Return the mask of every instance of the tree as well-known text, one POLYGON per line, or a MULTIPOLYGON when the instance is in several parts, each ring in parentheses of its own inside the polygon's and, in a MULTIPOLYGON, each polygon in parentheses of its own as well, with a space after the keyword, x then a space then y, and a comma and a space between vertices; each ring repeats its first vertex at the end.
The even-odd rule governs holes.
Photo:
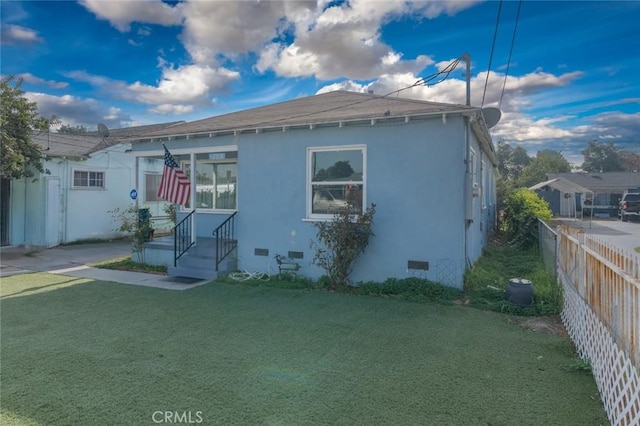
POLYGON ((355 172, 348 161, 337 161, 331 166, 327 168, 328 180, 333 180, 341 178, 346 178, 351 176, 355 172))
POLYGON ((87 129, 85 126, 79 125, 74 126, 68 125, 62 125, 57 131, 58 133, 69 134, 82 134, 87 133, 87 129))
POLYGON ((543 150, 538 152, 530 164, 526 166, 516 184, 521 187, 529 187, 537 183, 545 181, 547 173, 566 173, 571 172, 571 165, 560 152, 552 150, 543 150))
POLYGON ((40 172, 45 172, 42 163, 42 155, 39 145, 31 140, 32 132, 38 130, 47 131, 49 122, 46 118, 40 117, 38 113, 37 104, 28 100, 21 89, 22 79, 15 81, 13 75, 0 79, 0 177, 8 179, 18 179, 24 177, 30 177, 34 175, 34 169, 40 172))
POLYGON ((525 188, 520 188, 509 196, 506 201, 506 207, 504 213, 504 221, 502 225, 512 243, 524 247, 528 247, 532 246, 537 242, 538 232, 538 219, 548 221, 552 218, 552 213, 549 209, 548 203, 540 198, 536 193, 525 188))
POLYGON ((624 150, 619 151, 619 155, 624 171, 631 172, 640 172, 640 153, 624 150))
POLYGON ((532 161, 523 147, 519 147, 513 148, 503 140, 498 141, 497 156, 499 162, 498 169, 502 177, 508 180, 518 179, 527 165, 529 165, 532 161))
POLYGON ((585 172, 611 172, 622 171, 624 170, 618 150, 614 143, 610 142, 606 144, 605 144, 595 140, 589 142, 587 148, 580 152, 584 155, 584 161, 581 167, 585 172))

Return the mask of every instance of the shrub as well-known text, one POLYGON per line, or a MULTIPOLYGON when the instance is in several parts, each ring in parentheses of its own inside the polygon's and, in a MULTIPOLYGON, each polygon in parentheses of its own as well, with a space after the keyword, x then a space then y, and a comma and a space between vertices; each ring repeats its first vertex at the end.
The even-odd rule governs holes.
POLYGON ((114 230, 128 234, 132 240, 132 251, 136 253, 141 264, 145 265, 145 243, 153 236, 153 229, 151 223, 151 216, 147 209, 146 214, 142 214, 140 209, 135 206, 132 206, 126 209, 117 208, 108 212, 112 215, 113 220, 119 223, 119 226, 114 230))
POLYGON ((552 215, 547 202, 543 200, 534 192, 522 187, 507 197, 504 215, 503 229, 507 234, 512 243, 524 247, 532 247, 537 241, 538 219, 549 221, 552 215))
POLYGON ((335 214, 332 221, 313 223, 317 230, 317 237, 320 244, 312 242, 311 247, 317 249, 312 262, 324 269, 331 282, 330 288, 334 289, 340 286, 346 286, 349 282, 349 277, 356 259, 364 250, 368 244, 370 237, 374 235, 372 231, 373 218, 375 213, 375 204, 371 204, 364 213, 356 214, 352 206, 345 207, 335 214))

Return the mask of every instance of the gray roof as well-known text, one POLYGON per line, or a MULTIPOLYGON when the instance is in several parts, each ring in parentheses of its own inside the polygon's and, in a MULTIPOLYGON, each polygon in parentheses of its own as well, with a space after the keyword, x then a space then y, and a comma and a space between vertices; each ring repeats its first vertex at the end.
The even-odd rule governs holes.
MULTIPOLYGON (((141 135, 146 133, 153 132, 168 128, 177 125, 186 123, 184 121, 176 121, 172 122, 146 125, 127 127, 125 128, 109 129, 109 138, 112 139, 116 138, 119 139, 126 139, 141 135)), ((87 134, 95 136, 101 136, 99 132, 95 131, 91 132, 87 132, 87 134)))
POLYGON ((142 137, 146 138, 179 135, 191 135, 201 133, 231 131, 289 126, 319 124, 364 119, 391 117, 403 117, 433 113, 467 110, 474 111, 478 108, 461 105, 430 102, 389 96, 389 97, 364 93, 344 91, 335 91, 317 95, 299 98, 292 100, 222 115, 173 126, 162 130, 145 133, 142 137))
POLYGON ((32 140, 40 146, 42 151, 43 155, 49 156, 60 157, 64 156, 71 157, 83 157, 98 150, 106 147, 101 137, 91 136, 83 134, 67 134, 39 132, 32 135, 32 140))
POLYGON ((32 136, 32 140, 40 146, 43 154, 47 156, 60 157, 64 156, 71 157, 85 157, 92 153, 110 146, 124 142, 130 137, 134 137, 150 131, 157 131, 177 124, 184 123, 183 121, 137 126, 117 129, 110 129, 108 138, 104 140, 97 131, 76 134, 36 132, 32 136))
POLYGON ((589 189, 593 191, 606 192, 606 191, 619 192, 634 188, 640 188, 640 173, 628 172, 608 172, 604 173, 547 173, 547 179, 564 178, 581 186, 589 189))

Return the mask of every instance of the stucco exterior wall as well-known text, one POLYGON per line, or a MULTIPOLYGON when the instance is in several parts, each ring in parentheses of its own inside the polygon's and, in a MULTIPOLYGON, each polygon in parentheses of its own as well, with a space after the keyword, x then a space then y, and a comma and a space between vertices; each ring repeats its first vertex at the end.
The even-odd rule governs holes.
POLYGON ((125 209, 134 204, 129 196, 130 189, 134 188, 135 176, 133 156, 125 151, 131 146, 127 144, 119 144, 94 153, 85 161, 60 158, 55 157, 44 161, 44 167, 49 170, 49 174, 38 174, 34 177, 12 181, 11 195, 10 244, 15 245, 51 246, 61 243, 93 238, 111 238, 121 235, 113 230, 118 226, 110 212, 116 208, 125 209), (105 189, 81 189, 73 188, 73 170, 92 171, 101 171, 105 173, 105 189), (54 212, 47 202, 47 181, 59 181, 58 200, 51 200, 54 212))
POLYGON ((304 253, 301 274, 317 279, 324 272, 311 263, 314 252, 310 245, 317 235, 312 221, 306 220, 307 162, 307 148, 340 145, 366 145, 366 201, 377 205, 374 228, 375 236, 356 265, 352 276, 354 281, 381 281, 390 277, 404 277, 416 275, 435 280, 443 280, 452 286, 461 287, 464 270, 464 211, 463 207, 464 167, 464 129, 461 119, 451 118, 446 126, 438 119, 408 125, 351 127, 275 132, 241 136, 239 143, 239 180, 237 228, 239 245, 238 254, 238 268, 253 271, 266 270, 273 255, 297 251, 304 253), (407 270, 408 260, 429 261, 429 271, 407 270), (269 257, 255 256, 255 248, 269 248, 269 257))
POLYGON ((135 187, 135 168, 132 154, 124 152, 131 146, 128 144, 120 144, 92 154, 88 160, 80 162, 69 162, 67 166, 69 169, 63 181, 62 190, 67 191, 66 222, 63 226, 65 230, 65 242, 69 242, 89 238, 106 238, 119 235, 113 230, 119 225, 113 221, 113 216, 109 212, 116 208, 125 209, 134 204, 128 192, 135 187), (73 170, 105 171, 105 189, 72 189, 73 170))
MULTIPOLYGON (((325 273, 312 263, 315 250, 310 245, 316 238, 315 222, 307 217, 307 174, 308 148, 354 145, 366 147, 366 166, 365 198, 367 204, 376 203, 377 212, 374 221, 375 234, 365 252, 357 262, 352 275, 353 282, 419 276, 461 289, 465 269, 479 257, 495 220, 495 173, 491 161, 484 155, 473 133, 469 131, 469 145, 474 154, 473 181, 478 187, 477 197, 472 197, 472 187, 464 189, 469 177, 466 172, 465 120, 460 116, 448 116, 446 123, 438 116, 428 120, 406 123, 323 127, 266 131, 168 141, 166 145, 172 153, 184 156, 187 151, 236 146, 238 151, 238 164, 236 233, 238 241, 237 263, 239 269, 253 272, 262 271, 274 272, 274 254, 287 255, 289 251, 302 252, 300 274, 316 279, 325 273), (428 262, 428 270, 408 270, 408 260, 428 262), (268 249, 269 256, 256 255, 256 249, 268 249), (471 205, 465 208, 465 196, 471 205)), ((228 217, 228 213, 198 213, 196 223, 196 235, 209 237, 214 229, 228 217)), ((140 143, 133 147, 138 154, 158 152, 163 147, 158 143, 140 143)), ((178 213, 179 220, 185 213, 178 213)))

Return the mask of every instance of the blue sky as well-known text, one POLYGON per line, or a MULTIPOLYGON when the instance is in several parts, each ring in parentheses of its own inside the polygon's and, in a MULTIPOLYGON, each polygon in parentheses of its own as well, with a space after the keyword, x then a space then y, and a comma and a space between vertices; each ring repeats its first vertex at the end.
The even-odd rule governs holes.
MULTIPOLYGON (((1 74, 21 76, 27 96, 38 103, 42 116, 57 115, 63 123, 95 129, 99 122, 112 128, 180 120, 188 121, 337 89, 357 90, 385 94, 412 85, 417 79, 432 74, 467 52, 472 58, 472 105, 476 105, 500 106, 504 116, 493 130, 494 142, 502 138, 514 146, 524 146, 532 156, 540 149, 557 149, 577 165, 583 161, 580 152, 591 139, 615 143, 622 149, 640 151, 640 42, 638 35, 640 2, 550 2, 524 1, 521 5, 511 62, 509 57, 519 1, 494 2, 396 1, 373 0, 300 2, 212 1, 187 1, 181 2, 82 0, 78 2, 64 1, 1 1, 1 74), (491 63, 492 44, 499 9, 500 17, 491 63)), ((431 87, 420 86, 400 92, 399 96, 442 102, 465 103, 465 84, 462 65, 441 83, 431 87)))

